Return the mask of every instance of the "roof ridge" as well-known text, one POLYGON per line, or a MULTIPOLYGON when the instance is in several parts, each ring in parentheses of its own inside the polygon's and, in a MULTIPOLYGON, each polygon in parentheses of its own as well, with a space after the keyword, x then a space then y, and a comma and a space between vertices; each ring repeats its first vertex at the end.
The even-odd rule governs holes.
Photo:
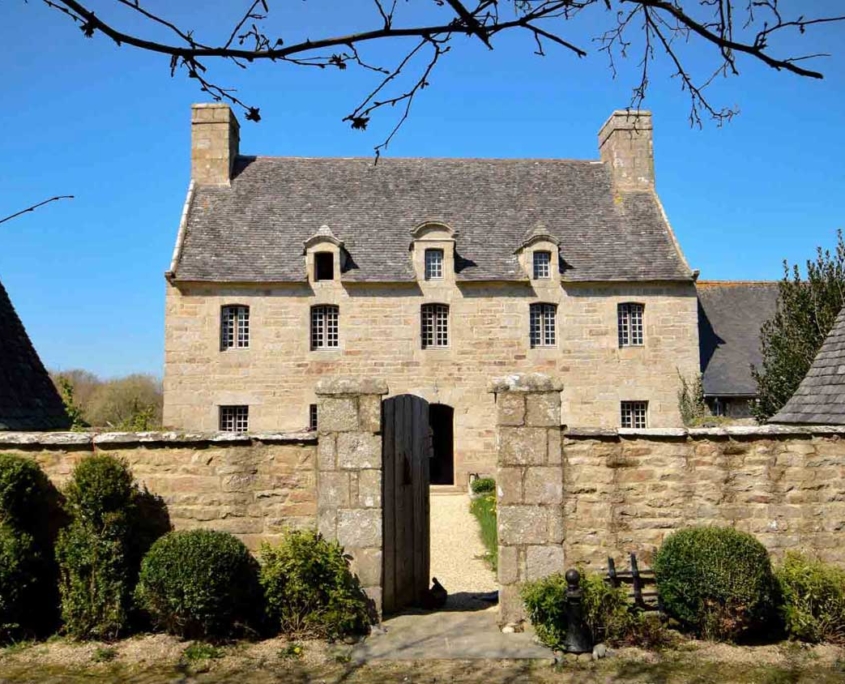
POLYGON ((742 285, 774 285, 780 283, 780 280, 698 280, 696 284, 698 286, 726 286, 726 287, 742 285))
MULTIPOLYGON (((421 162, 440 161, 450 161, 461 162, 474 161, 497 162, 549 162, 572 163, 591 165, 604 165, 602 161, 598 159, 561 158, 547 157, 429 157, 425 156, 407 157, 392 157, 380 156, 377 163, 393 161, 417 161, 421 162)), ((248 155, 240 154, 237 159, 266 160, 350 161, 372 161, 375 166, 375 156, 311 156, 259 155, 248 155)))

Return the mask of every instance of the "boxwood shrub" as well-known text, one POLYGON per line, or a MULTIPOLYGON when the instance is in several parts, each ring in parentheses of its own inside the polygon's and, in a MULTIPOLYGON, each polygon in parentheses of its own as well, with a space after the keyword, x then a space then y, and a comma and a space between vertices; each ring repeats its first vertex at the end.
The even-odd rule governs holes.
POLYGON ((769 556, 764 546, 751 535, 731 528, 707 527, 695 527, 678 531, 667 538, 656 555, 654 565, 655 574, 661 599, 666 612, 701 637, 717 640, 736 640, 750 635, 767 619, 774 615, 776 587, 769 556))
POLYGON ((328 541, 316 532, 309 530, 287 532, 279 546, 263 545, 261 552, 261 572, 260 579, 265 594, 267 615, 273 628, 293 637, 314 637, 334 639, 364 631, 371 622, 368 598, 350 569, 349 561, 338 542, 328 541))
POLYGON ((16 639, 42 635, 56 628, 58 613, 58 598, 51 523, 57 504, 56 492, 36 462, 32 459, 10 454, 0 454, 0 640, 16 639))
MULTIPOLYGON (((584 573, 581 578, 584 618, 594 642, 606 641, 614 645, 625 641, 636 624, 636 615, 628 605, 626 588, 613 588, 598 573, 584 573)), ((529 617, 539 638, 551 648, 558 649, 563 647, 566 631, 566 597, 567 583, 563 573, 557 573, 522 586, 521 595, 529 617)))
POLYGON ((473 494, 495 494, 496 490, 496 483, 494 478, 490 477, 485 477, 481 478, 477 478, 471 482, 470 486, 473 494))
POLYGON ((176 635, 192 639, 215 639, 250 634, 258 628, 262 612, 262 598, 258 577, 258 565, 242 542, 229 533, 198 528, 197 530, 171 532, 157 540, 144 558, 135 595, 139 604, 149 615, 154 626, 176 635))
POLYGON ((114 639, 131 629, 134 613, 132 595, 137 579, 142 556, 156 538, 169 529, 169 518, 161 514, 163 503, 156 512, 150 505, 161 501, 138 489, 126 461, 107 455, 94 455, 82 459, 75 468, 65 492, 70 524, 59 533, 56 550, 59 567, 62 614, 65 631, 74 638, 114 639))
POLYGON ((785 627, 788 637, 812 643, 827 642, 845 644, 845 570, 797 553, 788 553, 785 557, 783 563, 776 571, 782 601, 781 609, 785 627))

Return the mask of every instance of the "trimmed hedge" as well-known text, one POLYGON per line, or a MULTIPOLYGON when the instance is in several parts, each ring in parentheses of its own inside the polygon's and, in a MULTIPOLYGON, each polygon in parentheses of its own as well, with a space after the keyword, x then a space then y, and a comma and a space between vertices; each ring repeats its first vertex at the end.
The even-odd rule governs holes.
POLYGON ((776 586, 768 553, 764 546, 751 535, 731 528, 707 527, 695 527, 678 531, 666 539, 655 557, 654 568, 659 592, 665 611, 687 628, 705 638, 719 640, 735 640, 751 634, 774 614, 776 586))
POLYGON ((82 459, 75 468, 66 490, 66 508, 71 518, 70 524, 59 533, 56 550, 59 565, 62 614, 65 630, 70 636, 80 639, 114 639, 130 630, 134 615, 133 595, 142 556, 156 538, 169 529, 169 521, 160 500, 138 489, 126 461, 107 455, 93 455, 82 459))
POLYGON ((840 644, 845 643, 845 570, 808 557, 798 553, 788 553, 776 573, 781 596, 781 612, 787 634, 792 638, 812 643, 828 642, 840 644))
POLYGON ((221 638, 251 633, 259 627, 263 604, 258 578, 258 564, 241 541, 230 534, 212 530, 196 530, 171 532, 156 541, 143 560, 135 596, 140 606, 149 614, 154 626, 181 637, 193 639, 221 638))
POLYGON ((24 638, 47 633, 56 627, 58 615, 58 598, 51 530, 51 512, 56 513, 57 499, 54 490, 35 460, 11 454, 0 454, 0 640, 24 638))
POLYGON ((313 530, 289 531, 279 546, 262 545, 260 579, 265 594, 267 614, 273 627, 292 637, 314 637, 335 639, 351 634, 363 633, 371 623, 369 600, 350 569, 348 557, 337 542, 327 540, 313 530))

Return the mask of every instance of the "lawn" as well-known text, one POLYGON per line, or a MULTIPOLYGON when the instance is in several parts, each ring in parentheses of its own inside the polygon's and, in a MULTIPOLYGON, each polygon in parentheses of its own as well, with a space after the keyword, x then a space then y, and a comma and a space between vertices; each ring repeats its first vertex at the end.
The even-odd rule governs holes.
POLYGON ((496 501, 496 493, 481 495, 471 501, 470 510, 479 522, 481 539, 486 550, 485 559, 490 565, 493 571, 497 570, 498 547, 496 501))
POLYGON ((845 681, 845 650, 830 646, 803 648, 789 643, 758 647, 738 647, 690 642, 680 649, 656 654, 627 648, 613 657, 596 662, 566 662, 559 666, 521 661, 460 661, 388 662, 360 665, 350 661, 351 647, 309 641, 297 649, 281 639, 211 648, 192 646, 173 638, 158 635, 137 637, 109 646, 102 644, 77 644, 58 639, 45 644, 19 646, 0 651, 0 682, 14 684, 37 682, 47 684, 150 684, 231 682, 309 684, 414 684, 432 684, 444 682, 498 684, 624 684, 666 683, 693 684, 732 682, 738 684, 828 684, 845 681), (102 660, 103 649, 112 650, 114 655, 102 660))

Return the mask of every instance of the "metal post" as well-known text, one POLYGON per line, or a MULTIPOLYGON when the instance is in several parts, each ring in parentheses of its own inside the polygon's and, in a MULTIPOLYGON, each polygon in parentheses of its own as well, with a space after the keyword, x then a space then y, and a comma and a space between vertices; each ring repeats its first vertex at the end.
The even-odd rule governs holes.
POLYGON ((566 602, 566 609, 567 627, 564 648, 565 652, 578 654, 592 652, 592 638, 584 621, 583 610, 583 593, 580 587, 581 575, 576 569, 569 569, 564 576, 567 583, 566 602))

